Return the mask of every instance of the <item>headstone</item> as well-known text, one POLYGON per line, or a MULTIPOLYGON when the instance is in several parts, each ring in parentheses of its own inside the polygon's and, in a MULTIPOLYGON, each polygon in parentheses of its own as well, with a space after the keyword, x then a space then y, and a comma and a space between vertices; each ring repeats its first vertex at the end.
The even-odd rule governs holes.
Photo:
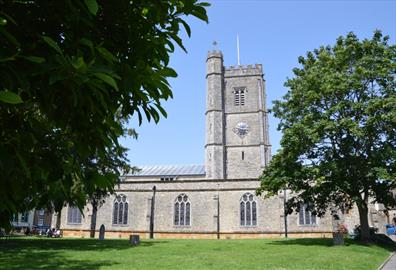
POLYGON ((136 246, 140 244, 140 239, 139 235, 130 235, 130 237, 129 241, 131 245, 136 246))
POLYGON ((344 235, 343 233, 333 232, 333 244, 336 246, 340 246, 344 245, 344 235))
POLYGON ((333 234, 332 232, 333 238, 333 245, 337 246, 341 246, 345 244, 344 241, 344 235, 348 232, 346 227, 344 224, 344 217, 343 212, 337 209, 332 209, 332 220, 333 234))
POLYGON ((103 224, 100 226, 99 233, 99 240, 104 240, 105 234, 105 227, 103 224))

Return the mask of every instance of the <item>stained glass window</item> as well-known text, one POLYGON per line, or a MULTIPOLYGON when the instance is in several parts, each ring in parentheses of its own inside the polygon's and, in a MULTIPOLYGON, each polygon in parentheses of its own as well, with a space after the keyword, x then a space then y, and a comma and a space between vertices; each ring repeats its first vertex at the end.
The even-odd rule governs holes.
POLYGON ((78 207, 73 206, 69 206, 68 211, 68 215, 67 222, 70 224, 81 224, 82 219, 82 215, 78 207))
POLYGON ((257 203, 252 193, 246 193, 241 197, 240 204, 240 225, 243 226, 256 226, 257 224, 257 203))
POLYGON ((126 196, 122 194, 118 195, 117 195, 114 201, 113 208, 113 224, 116 225, 127 225, 128 223, 128 204, 126 196))
POLYGON ((306 204, 301 204, 299 211, 299 225, 316 225, 316 216, 308 209, 308 205, 306 204))
POLYGON ((127 224, 128 214, 128 203, 126 202, 124 202, 124 207, 123 220, 123 224, 125 225, 127 224))
POLYGON ((114 202, 113 211, 113 224, 117 224, 118 218, 117 219, 118 213, 118 202, 114 202))
POLYGON ((191 204, 188 199, 188 196, 185 194, 181 194, 176 198, 174 206, 174 225, 179 226, 189 226, 191 222, 191 217, 190 219, 191 211, 191 204))
POLYGON ((123 224, 123 217, 124 203, 120 202, 122 203, 119 203, 119 207, 118 218, 118 224, 123 224))
POLYGON ((180 207, 177 201, 174 206, 174 225, 179 225, 180 216, 179 213, 179 209, 180 207))
POLYGON ((245 205, 244 201, 241 201, 240 204, 240 223, 243 227, 245 224, 245 219, 246 221, 245 212, 245 205))
POLYGON ((256 203, 254 200, 252 203, 252 226, 256 226, 257 224, 257 216, 256 207, 256 203))
POLYGON ((185 215, 186 213, 185 221, 186 225, 189 225, 190 223, 190 204, 188 201, 186 204, 186 208, 185 215))
POLYGON ((244 225, 249 226, 251 225, 251 218, 252 220, 251 215, 251 205, 249 201, 247 201, 246 203, 245 201, 246 215, 246 224, 244 225))

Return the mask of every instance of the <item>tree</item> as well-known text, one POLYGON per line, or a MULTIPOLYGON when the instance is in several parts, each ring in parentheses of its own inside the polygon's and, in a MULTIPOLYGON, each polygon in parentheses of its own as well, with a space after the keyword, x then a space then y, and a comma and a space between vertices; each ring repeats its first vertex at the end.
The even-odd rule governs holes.
POLYGON ((104 204, 106 197, 108 197, 109 193, 105 192, 105 194, 102 190, 98 189, 95 193, 91 194, 89 201, 91 204, 92 208, 92 212, 90 224, 90 238, 94 238, 95 237, 96 227, 97 214, 98 208, 104 204))
POLYGON ((293 210, 298 210, 301 202, 309 202, 313 212, 320 216, 335 205, 339 209, 356 205, 359 213, 363 242, 370 242, 368 222, 368 208, 370 203, 380 203, 387 207, 396 206, 396 199, 391 192, 396 186, 396 46, 389 44, 389 37, 383 37, 381 31, 376 31, 371 39, 360 40, 351 32, 345 37, 339 37, 335 45, 323 47, 307 53, 306 57, 299 57, 300 68, 294 68, 294 78, 288 79, 284 85, 290 89, 282 100, 274 102, 274 114, 281 120, 278 129, 282 131, 281 148, 261 176, 261 184, 257 194, 267 192, 269 197, 284 188, 290 188, 294 193, 287 203, 289 213, 293 210))
MULTIPOLYGON (((104 204, 106 199, 111 193, 105 189, 97 188, 93 191, 91 190, 87 192, 88 194, 88 201, 91 205, 92 209, 92 212, 90 224, 90 239, 95 237, 96 228, 97 212, 100 207, 104 204)), ((95 173, 99 169, 102 173, 107 172, 105 171, 109 169, 108 165, 113 163, 111 162, 103 162, 103 160, 98 160, 100 161, 95 162, 93 167, 91 168, 95 173)), ((137 134, 135 130, 130 129, 126 132, 135 139, 137 139, 137 134)), ((131 173, 135 172, 139 170, 137 167, 129 167, 128 170, 131 173)), ((119 151, 120 151, 124 154, 127 150, 126 148, 120 147, 119 151)), ((60 216, 60 214, 57 215, 60 216)))
POLYGON ((128 169, 126 156, 118 142, 119 137, 125 135, 125 124, 134 114, 142 122, 144 118, 158 122, 161 115, 167 117, 161 105, 162 101, 173 97, 167 78, 178 76, 169 65, 169 56, 177 45, 185 50, 179 35, 182 26, 190 36, 190 28, 185 21, 185 15, 191 15, 207 22, 206 3, 200 3, 195 0, 100 1, 94 0, 64 0, 54 1, 36 0, 8 1, 0 0, 0 227, 8 227, 11 214, 36 207, 49 206, 59 208, 66 202, 82 207, 89 196, 98 189, 104 192, 112 192, 123 170, 128 169), (106 170, 95 168, 97 162, 106 163, 106 170))

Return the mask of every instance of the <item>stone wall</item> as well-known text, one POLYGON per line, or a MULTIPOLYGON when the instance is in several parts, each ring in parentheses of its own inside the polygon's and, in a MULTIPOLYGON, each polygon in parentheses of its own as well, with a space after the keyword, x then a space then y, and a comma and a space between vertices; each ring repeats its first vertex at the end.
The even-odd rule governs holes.
MULTIPOLYGON (((157 238, 184 238, 217 238, 217 203, 216 196, 220 197, 220 237, 225 238, 238 238, 277 237, 284 235, 283 204, 283 196, 275 196, 268 199, 261 197, 255 197, 257 204, 257 226, 240 226, 240 210, 239 205, 242 195, 248 192, 253 194, 258 185, 258 181, 210 181, 204 180, 201 184, 188 181, 181 183, 160 183, 157 187, 155 203, 155 234, 157 238), (174 218, 174 203, 178 195, 183 193, 187 195, 191 204, 191 226, 175 226, 173 222, 174 218)), ((153 193, 147 184, 124 184, 117 193, 126 195, 128 203, 128 223, 124 225, 112 225, 114 195, 108 198, 103 206, 99 209, 97 219, 97 228, 104 223, 108 237, 126 237, 130 234, 140 234, 143 238, 148 236, 149 231, 151 198, 153 193)), ((297 236, 304 234, 309 235, 322 236, 331 233, 331 220, 329 216, 318 219, 317 225, 307 226, 299 226, 298 221, 298 214, 288 215, 288 226, 289 234, 297 236)), ((92 208, 88 204, 84 211, 84 217, 81 224, 67 224, 67 206, 62 212, 62 223, 61 227, 64 232, 64 236, 88 236, 92 208)))
POLYGON ((265 151, 268 134, 268 125, 266 125, 265 113, 266 113, 263 73, 261 65, 249 66, 242 66, 230 67, 224 69, 224 86, 225 106, 224 110, 225 118, 225 125, 226 165, 227 179, 248 178, 258 178, 268 162, 269 157, 265 151), (235 91, 240 88, 244 88, 244 105, 235 106, 235 91), (246 123, 249 127, 249 132, 244 136, 239 136, 235 131, 237 123, 246 123))

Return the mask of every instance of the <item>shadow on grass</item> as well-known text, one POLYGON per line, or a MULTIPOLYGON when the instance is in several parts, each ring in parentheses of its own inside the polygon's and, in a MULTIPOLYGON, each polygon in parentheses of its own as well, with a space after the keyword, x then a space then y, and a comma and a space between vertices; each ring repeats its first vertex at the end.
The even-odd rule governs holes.
MULTIPOLYGON (((333 239, 331 238, 301 238, 297 239, 287 239, 280 241, 273 241, 268 244, 273 245, 292 245, 311 246, 315 246, 330 247, 334 246, 333 243, 333 239)), ((345 239, 345 245, 348 246, 352 245, 363 246, 371 246, 375 245, 385 249, 392 252, 392 251, 396 251, 396 245, 382 244, 378 243, 376 244, 368 245, 361 243, 361 242, 350 239, 345 239)))
POLYGON ((330 246, 334 245, 332 239, 326 238, 298 238, 294 239, 286 239, 279 241, 280 240, 273 241, 268 244, 272 245, 293 245, 312 246, 330 246))
MULTIPOLYGON (((1 249, 3 249, 5 246, 7 250, 11 249, 30 248, 38 248, 48 250, 62 250, 93 251, 102 251, 110 249, 118 249, 116 250, 132 248, 127 239, 108 239, 101 241, 97 239, 71 239, 63 238, 59 239, 47 238, 26 238, 20 239, 16 238, 12 238, 4 243, 4 242, 0 244, 0 252, 5 251, 1 249)), ((157 241, 159 240, 152 241, 142 241, 138 247, 146 247, 164 243, 166 243, 169 241, 157 241)))
MULTIPOLYGON (((128 239, 116 240, 111 239, 102 241, 95 239, 56 239, 40 238, 22 239, 14 238, 0 244, 0 269, 9 269, 11 270, 22 269, 98 269, 104 266, 114 266, 118 264, 116 261, 104 260, 99 253, 88 254, 85 256, 75 252, 93 251, 116 252, 121 250, 130 249, 132 253, 135 248, 130 245, 128 239)), ((167 241, 142 241, 138 248, 150 247, 158 244, 167 243, 167 241)))
POLYGON ((51 252, 35 252, 32 254, 27 252, 19 251, 19 252, 9 257, 1 257, 0 268, 3 269, 13 270, 28 269, 64 269, 68 270, 75 269, 86 269, 91 270, 98 269, 104 266, 113 266, 117 264, 115 262, 111 262, 80 260, 71 259, 66 256, 64 256, 58 252, 53 251, 51 252))

